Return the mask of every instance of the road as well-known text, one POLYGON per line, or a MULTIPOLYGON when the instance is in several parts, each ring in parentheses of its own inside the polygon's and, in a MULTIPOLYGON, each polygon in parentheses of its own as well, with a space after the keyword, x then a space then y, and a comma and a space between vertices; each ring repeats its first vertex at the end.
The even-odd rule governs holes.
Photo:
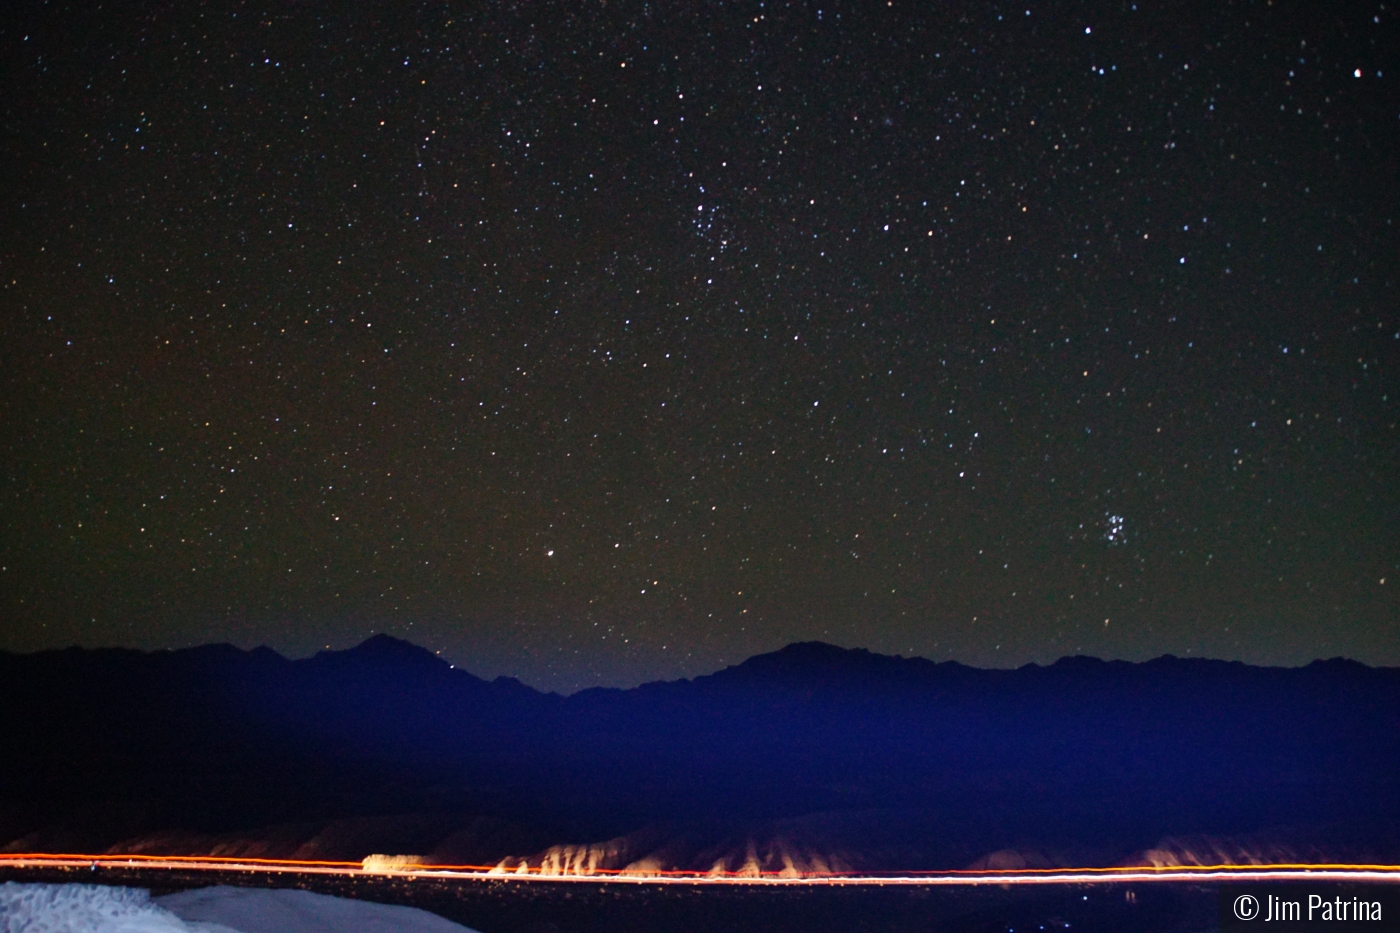
POLYGON ((1388 882, 1400 884, 1400 865, 1298 864, 1046 869, 1042 870, 918 872, 871 875, 722 875, 682 872, 644 874, 607 871, 568 875, 542 873, 538 871, 503 871, 490 866, 454 866, 420 865, 400 870, 366 870, 359 862, 281 860, 277 859, 23 853, 0 854, 0 868, 61 868, 122 869, 315 874, 354 876, 419 877, 467 881, 508 880, 526 883, 607 883, 774 886, 882 886, 1013 885, 1112 883, 1175 883, 1211 884, 1267 881, 1278 882, 1388 882))

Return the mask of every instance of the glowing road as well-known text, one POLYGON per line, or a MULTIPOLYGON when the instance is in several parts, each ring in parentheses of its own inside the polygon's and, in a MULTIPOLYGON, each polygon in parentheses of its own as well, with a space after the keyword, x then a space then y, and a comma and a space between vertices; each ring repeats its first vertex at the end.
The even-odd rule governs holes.
POLYGON ((493 866, 418 865, 392 869, 366 869, 361 862, 287 860, 231 857, 18 853, 0 855, 0 868, 41 868, 122 869, 314 874, 449 879, 464 881, 513 881, 525 883, 601 883, 712 885, 856 886, 1036 885, 1041 884, 1165 883, 1314 882, 1387 882, 1400 884, 1400 865, 1286 864, 1036 869, 991 871, 904 872, 875 875, 829 874, 780 875, 773 872, 759 875, 688 872, 628 872, 624 870, 595 870, 587 873, 565 874, 519 869, 506 870, 493 866))

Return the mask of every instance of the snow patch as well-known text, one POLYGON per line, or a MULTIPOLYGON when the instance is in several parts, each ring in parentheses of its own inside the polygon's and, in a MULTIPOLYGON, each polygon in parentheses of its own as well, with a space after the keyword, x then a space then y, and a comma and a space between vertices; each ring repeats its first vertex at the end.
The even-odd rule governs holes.
POLYGON ((154 899, 144 889, 82 884, 52 885, 8 882, 0 886, 0 933, 349 933, 474 933, 470 929, 418 908, 378 904, 289 889, 250 889, 221 886, 186 891, 154 899))
POLYGON ((226 928, 211 924, 188 925, 176 914, 152 902, 148 890, 81 884, 54 885, 8 882, 0 886, 0 933, 193 933, 237 933, 226 928))

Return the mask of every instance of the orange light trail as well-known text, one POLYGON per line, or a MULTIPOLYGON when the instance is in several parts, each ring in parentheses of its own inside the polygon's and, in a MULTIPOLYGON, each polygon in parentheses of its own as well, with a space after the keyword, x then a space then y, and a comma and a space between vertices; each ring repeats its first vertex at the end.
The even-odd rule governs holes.
POLYGON ((396 877, 470 881, 569 882, 663 884, 796 885, 800 886, 849 885, 917 885, 1064 884, 1139 882, 1340 881, 1375 881, 1400 883, 1400 865, 1320 863, 1282 863, 1255 865, 1096 867, 994 871, 961 870, 897 872, 873 875, 807 873, 802 875, 717 873, 689 871, 630 872, 624 869, 599 869, 584 873, 566 874, 480 865, 421 865, 389 870, 364 870, 361 862, 232 857, 54 853, 0 853, 0 868, 40 868, 44 867, 267 872, 396 877))

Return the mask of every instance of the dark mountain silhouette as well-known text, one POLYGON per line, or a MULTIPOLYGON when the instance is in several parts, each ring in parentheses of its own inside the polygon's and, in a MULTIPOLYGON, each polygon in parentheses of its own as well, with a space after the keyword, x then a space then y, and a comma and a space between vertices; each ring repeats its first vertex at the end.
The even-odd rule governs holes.
POLYGON ((540 693, 510 678, 483 681, 417 646, 382 635, 349 650, 290 661, 265 648, 246 652, 224 645, 151 653, 113 649, 0 654, 0 743, 6 762, 0 793, 0 847, 23 850, 212 852, 357 859, 373 852, 409 852, 456 863, 696 870, 889 870, 1077 862, 1182 861, 1221 851, 1258 859, 1291 852, 1309 860, 1396 859, 1400 846, 1400 671, 1333 659, 1290 670, 1170 656, 1139 664, 1079 657, 1013 670, 986 670, 810 643, 795 644, 705 677, 561 696, 540 693))

